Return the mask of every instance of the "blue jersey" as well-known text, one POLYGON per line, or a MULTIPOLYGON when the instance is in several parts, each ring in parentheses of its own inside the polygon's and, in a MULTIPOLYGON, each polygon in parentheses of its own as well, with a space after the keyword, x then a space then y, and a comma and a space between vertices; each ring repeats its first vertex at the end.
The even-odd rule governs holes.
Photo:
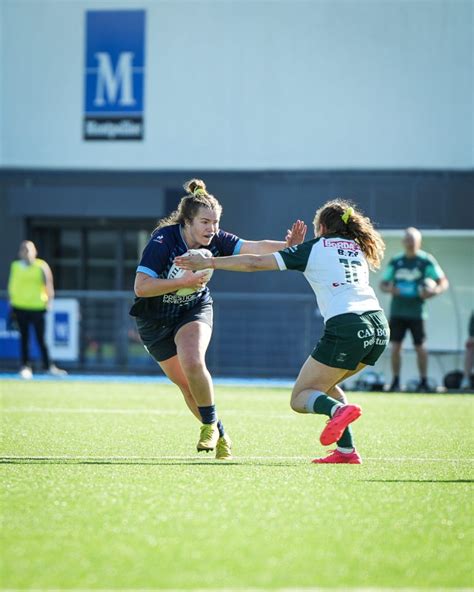
MULTIPOLYGON (((176 257, 183 254, 189 250, 182 233, 182 227, 178 224, 162 227, 155 231, 143 252, 137 271, 148 275, 153 278, 166 279, 176 257)), ((137 297, 129 313, 133 316, 148 319, 162 320, 164 324, 174 324, 184 312, 199 304, 213 302, 207 286, 202 289, 189 295, 183 296, 178 295, 174 292, 154 297, 137 297)), ((209 246, 204 247, 211 251, 214 257, 238 254, 243 242, 238 236, 219 230, 212 240, 209 246)))

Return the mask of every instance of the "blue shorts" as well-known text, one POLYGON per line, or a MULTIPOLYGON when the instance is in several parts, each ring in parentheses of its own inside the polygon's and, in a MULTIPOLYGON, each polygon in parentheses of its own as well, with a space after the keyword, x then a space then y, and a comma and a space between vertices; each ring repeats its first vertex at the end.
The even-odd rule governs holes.
POLYGON ((197 305, 187 311, 173 324, 165 324, 158 319, 145 319, 138 317, 136 319, 137 328, 141 339, 145 347, 149 353, 158 363, 174 357, 177 353, 177 347, 174 339, 176 334, 181 327, 191 322, 196 321, 204 322, 212 328, 213 324, 213 312, 212 303, 206 303, 197 305))

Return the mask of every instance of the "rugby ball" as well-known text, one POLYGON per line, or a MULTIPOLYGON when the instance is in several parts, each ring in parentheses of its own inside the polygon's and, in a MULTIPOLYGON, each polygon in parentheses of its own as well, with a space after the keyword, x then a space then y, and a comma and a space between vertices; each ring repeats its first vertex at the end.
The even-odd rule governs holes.
MULTIPOLYGON (((177 279, 183 276, 186 271, 179 267, 173 263, 173 264, 168 273, 167 278, 170 279, 177 279)), ((213 256, 211 252, 207 249, 202 248, 200 249, 192 249, 188 251, 181 256, 185 257, 194 254, 201 254, 208 258, 213 256)), ((176 294, 182 296, 186 296, 198 291, 191 288, 183 288, 176 291, 176 294)), ((206 273, 206 284, 210 280, 212 276, 214 271, 212 268, 207 268, 209 269, 199 270, 206 273)))
POLYGON ((422 294, 425 290, 432 291, 436 288, 437 284, 432 278, 424 278, 419 285, 419 294, 422 294))

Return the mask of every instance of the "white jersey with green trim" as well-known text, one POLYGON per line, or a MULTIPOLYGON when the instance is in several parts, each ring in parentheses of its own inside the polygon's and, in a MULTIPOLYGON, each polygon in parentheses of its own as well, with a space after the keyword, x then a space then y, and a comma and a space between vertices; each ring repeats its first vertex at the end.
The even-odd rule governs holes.
POLYGON ((380 304, 373 289, 369 286, 369 268, 365 256, 357 242, 346 238, 334 236, 327 236, 317 238, 292 247, 287 248, 274 254, 280 270, 296 270, 302 272, 316 295, 318 305, 325 322, 334 316, 347 313, 361 314, 368 311, 382 310, 380 304))

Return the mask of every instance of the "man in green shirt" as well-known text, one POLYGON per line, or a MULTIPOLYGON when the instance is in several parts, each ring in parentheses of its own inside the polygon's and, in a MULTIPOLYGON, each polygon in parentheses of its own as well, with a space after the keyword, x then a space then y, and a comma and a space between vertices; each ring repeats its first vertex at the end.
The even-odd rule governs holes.
POLYGON ((417 356, 417 361, 420 377, 417 392, 428 392, 427 376, 428 354, 424 344, 426 337, 425 329, 426 309, 426 300, 444 292, 450 286, 443 271, 433 256, 421 250, 421 232, 415 228, 411 227, 406 229, 403 241, 405 252, 391 259, 385 272, 380 286, 382 291, 393 295, 390 312, 390 324, 392 348, 391 357, 393 379, 389 391, 400 391, 401 352, 403 339, 407 330, 411 332, 417 356))

